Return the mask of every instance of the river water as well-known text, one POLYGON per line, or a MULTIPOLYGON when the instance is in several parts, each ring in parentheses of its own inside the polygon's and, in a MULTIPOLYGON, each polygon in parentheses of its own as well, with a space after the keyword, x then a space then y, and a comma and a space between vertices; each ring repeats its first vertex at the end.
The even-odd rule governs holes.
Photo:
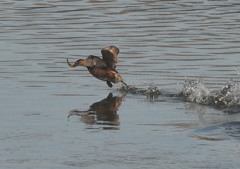
POLYGON ((240 95, 239 75, 240 71, 240 23, 240 2, 236 0, 198 0, 171 0, 167 1, 145 0, 86 0, 82 1, 68 0, 1 0, 0 5, 0 116, 0 168, 57 168, 110 168, 172 168, 176 169, 183 168, 239 168, 240 162, 240 117, 239 113, 240 95), (115 45, 120 48, 119 61, 117 69, 131 87, 131 90, 121 89, 120 83, 109 89, 105 82, 92 77, 85 67, 69 68, 66 63, 66 57, 72 62, 80 58, 84 58, 91 54, 101 56, 100 50, 109 45, 115 45))

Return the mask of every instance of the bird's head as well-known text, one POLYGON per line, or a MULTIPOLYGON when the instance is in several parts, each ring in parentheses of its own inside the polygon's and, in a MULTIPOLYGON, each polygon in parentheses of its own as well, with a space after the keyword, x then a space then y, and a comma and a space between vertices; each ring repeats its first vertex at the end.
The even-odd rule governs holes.
POLYGON ((84 60, 82 59, 77 60, 74 64, 71 64, 68 60, 67 58, 67 63, 69 67, 75 67, 80 66, 84 66, 84 60))

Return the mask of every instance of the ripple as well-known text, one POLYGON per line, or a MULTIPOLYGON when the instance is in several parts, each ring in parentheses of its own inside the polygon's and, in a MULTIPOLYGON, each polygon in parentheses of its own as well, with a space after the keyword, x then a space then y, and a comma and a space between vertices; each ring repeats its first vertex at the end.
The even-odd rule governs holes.
POLYGON ((211 141, 215 141, 228 140, 233 138, 239 140, 240 138, 240 123, 238 122, 230 122, 222 124, 206 127, 196 130, 195 134, 194 132, 194 137, 198 138, 199 139, 211 141))

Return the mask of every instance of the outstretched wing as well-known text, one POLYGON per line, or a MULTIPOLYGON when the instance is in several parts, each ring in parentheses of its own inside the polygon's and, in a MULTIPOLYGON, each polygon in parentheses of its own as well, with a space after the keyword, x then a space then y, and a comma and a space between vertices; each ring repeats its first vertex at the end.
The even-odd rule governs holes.
POLYGON ((119 49, 115 46, 110 46, 103 48, 101 51, 103 59, 109 68, 115 69, 116 65, 118 61, 118 57, 119 49))

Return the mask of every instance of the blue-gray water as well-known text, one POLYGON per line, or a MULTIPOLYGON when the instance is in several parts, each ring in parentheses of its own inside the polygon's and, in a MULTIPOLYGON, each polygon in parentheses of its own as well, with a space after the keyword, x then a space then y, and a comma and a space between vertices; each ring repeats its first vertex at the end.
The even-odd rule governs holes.
POLYGON ((166 1, 148 0, 121 1, 114 0, 104 1, 46 0, 42 1, 36 0, 1 0, 0 5, 0 96, 0 168, 18 168, 22 169, 31 168, 118 168, 177 168, 239 168, 240 162, 239 152, 240 124, 239 106, 240 94, 239 76, 240 72, 240 32, 240 4, 238 0, 215 1, 174 0, 166 1), (73 62, 80 58, 84 58, 91 54, 100 56, 100 50, 109 45, 115 45, 120 48, 119 61, 117 68, 128 84, 135 87, 137 92, 126 93, 120 89, 121 85, 116 85, 111 89, 103 82, 91 76, 86 68, 80 67, 71 70, 66 63, 66 57, 73 62), (149 87, 160 90, 155 96, 147 92, 149 87), (99 109, 103 102, 103 108, 99 109))

